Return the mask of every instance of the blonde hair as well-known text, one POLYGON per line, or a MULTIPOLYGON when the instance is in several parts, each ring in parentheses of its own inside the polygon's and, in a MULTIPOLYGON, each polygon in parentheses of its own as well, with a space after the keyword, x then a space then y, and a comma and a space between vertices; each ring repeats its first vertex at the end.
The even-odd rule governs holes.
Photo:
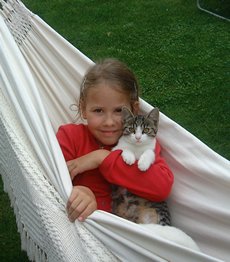
POLYGON ((82 82, 80 90, 79 104, 78 108, 80 116, 82 108, 85 104, 86 99, 88 90, 92 87, 94 87, 104 82, 106 82, 114 86, 115 88, 118 87, 123 91, 129 95, 130 97, 131 106, 137 101, 139 100, 139 87, 138 83, 134 74, 125 64, 118 60, 114 59, 106 59, 97 63, 90 68, 86 74, 82 82))

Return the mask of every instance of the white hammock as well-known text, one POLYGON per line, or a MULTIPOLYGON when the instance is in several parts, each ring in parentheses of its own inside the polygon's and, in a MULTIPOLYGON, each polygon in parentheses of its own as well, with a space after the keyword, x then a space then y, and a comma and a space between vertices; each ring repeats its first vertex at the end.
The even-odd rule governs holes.
MULTIPOLYGON (((18 0, 5 1, 1 0, 2 8, 0 18, 0 156, 0 172, 15 212, 18 228, 21 235, 22 248, 27 251, 30 260, 43 261, 118 261, 183 261, 229 261, 230 239, 230 165, 228 161, 217 154, 173 121, 161 114, 159 133, 159 139, 163 149, 163 153, 175 176, 175 182, 169 202, 173 224, 187 233, 197 242, 203 253, 193 251, 170 242, 151 234, 140 226, 102 211, 96 211, 83 223, 78 222, 70 223, 65 213, 65 205, 72 188, 70 178, 60 149, 55 136, 58 125, 72 121, 74 117, 69 109, 69 105, 73 103, 79 92, 79 87, 82 77, 92 61, 71 45, 38 17, 33 14, 18 0)), ((142 100, 142 111, 147 111, 152 107, 142 100)))

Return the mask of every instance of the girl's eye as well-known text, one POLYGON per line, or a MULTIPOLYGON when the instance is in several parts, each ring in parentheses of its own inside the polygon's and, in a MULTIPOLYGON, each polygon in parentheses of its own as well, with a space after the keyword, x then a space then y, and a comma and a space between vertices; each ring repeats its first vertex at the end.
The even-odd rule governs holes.
POLYGON ((98 109, 100 108, 96 109, 95 108, 94 112, 99 113, 103 112, 102 111, 102 109, 98 109))
POLYGON ((114 111, 116 111, 116 113, 121 113, 122 112, 122 108, 118 108, 114 111))
POLYGON ((147 133, 151 130, 150 129, 146 127, 146 128, 143 129, 143 133, 147 133))

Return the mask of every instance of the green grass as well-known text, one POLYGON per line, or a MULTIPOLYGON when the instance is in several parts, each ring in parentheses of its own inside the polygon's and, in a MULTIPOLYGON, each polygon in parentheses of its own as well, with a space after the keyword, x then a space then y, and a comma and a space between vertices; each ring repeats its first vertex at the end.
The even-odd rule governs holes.
MULTIPOLYGON (((230 109, 229 66, 229 53, 230 49, 229 38, 229 22, 217 18, 200 11, 196 5, 196 1, 186 0, 125 0, 121 1, 113 0, 108 1, 102 0, 55 0, 42 0, 38 1, 24 0, 24 2, 33 12, 37 14, 75 46, 94 61, 104 57, 116 57, 128 64, 136 74, 142 88, 142 97, 150 103, 159 107, 161 111, 184 127, 221 155, 230 159, 230 147, 229 138, 230 122, 229 115, 230 109)), ((12 237, 12 253, 15 245, 15 259, 18 255, 18 240, 12 237)), ((1 237, 5 242, 8 237, 7 231, 2 228, 1 237)), ((9 225, 15 230, 14 220, 10 214, 9 225)), ((7 201, 3 199, 4 209, 8 209, 9 205, 7 201)), ((228 7, 227 1, 222 2, 228 7)), ((10 260, 13 261, 24 261, 23 260, 10 260)))
POLYGON ((153 105, 157 105, 161 111, 176 121, 224 157, 230 158, 230 146, 228 133, 229 127, 230 94, 229 81, 229 23, 200 11, 196 6, 196 1, 163 0, 159 1, 146 0, 118 1, 46 1, 23 1, 32 9, 75 46, 94 61, 103 57, 116 57, 127 63, 135 72, 142 87, 142 97, 153 105))

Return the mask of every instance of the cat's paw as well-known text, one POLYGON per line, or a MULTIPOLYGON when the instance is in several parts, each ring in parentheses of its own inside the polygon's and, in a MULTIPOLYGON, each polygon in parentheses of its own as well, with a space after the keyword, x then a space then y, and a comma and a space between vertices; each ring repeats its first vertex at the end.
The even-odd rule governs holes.
POLYGON ((147 157, 143 155, 142 155, 139 160, 138 162, 138 166, 139 170, 144 171, 148 170, 151 165, 154 161, 155 160, 155 156, 147 157))
POLYGON ((126 164, 130 165, 134 164, 136 159, 135 160, 135 155, 131 152, 127 150, 125 150, 121 153, 123 154, 121 155, 123 159, 126 164))
POLYGON ((142 159, 141 161, 141 158, 138 162, 138 166, 139 170, 144 171, 148 170, 149 166, 150 168, 151 163, 147 163, 147 161, 142 159))

